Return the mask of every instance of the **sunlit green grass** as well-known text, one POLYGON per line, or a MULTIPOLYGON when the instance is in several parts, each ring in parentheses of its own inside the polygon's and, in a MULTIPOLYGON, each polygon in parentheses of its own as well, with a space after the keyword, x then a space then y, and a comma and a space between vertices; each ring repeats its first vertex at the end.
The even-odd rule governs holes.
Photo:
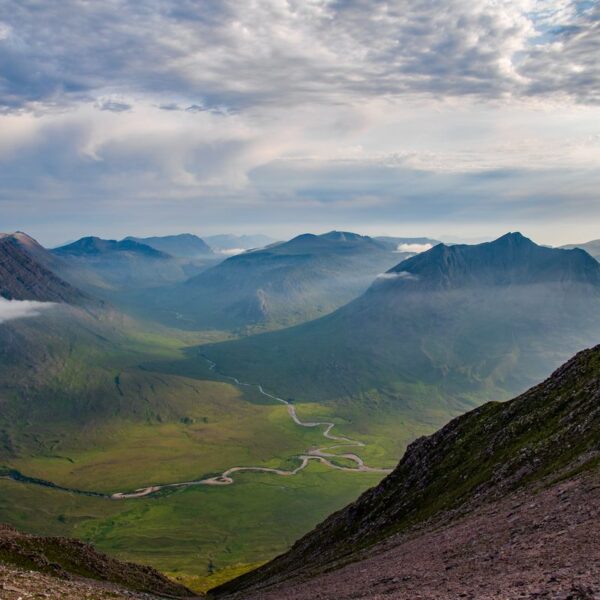
POLYGON ((239 474, 234 485, 223 487, 198 486, 151 498, 123 501, 104 500, 75 495, 8 481, 0 481, 0 521, 9 521, 26 531, 59 535, 73 535, 91 541, 99 549, 120 557, 151 565, 205 589, 217 584, 227 573, 235 575, 286 550, 295 540, 331 513, 354 499, 363 490, 377 483, 382 475, 334 471, 317 463, 312 463, 305 471, 290 477, 256 473, 239 474))

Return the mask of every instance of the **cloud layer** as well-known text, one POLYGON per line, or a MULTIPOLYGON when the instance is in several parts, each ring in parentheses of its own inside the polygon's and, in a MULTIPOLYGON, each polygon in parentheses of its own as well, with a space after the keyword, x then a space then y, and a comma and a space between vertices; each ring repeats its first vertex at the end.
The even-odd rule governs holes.
POLYGON ((44 311, 54 306, 54 303, 33 301, 10 300, 0 297, 0 324, 10 320, 40 316, 39 315, 44 311))
POLYGON ((52 243, 90 231, 110 235, 229 229, 238 230, 317 223, 338 228, 369 223, 374 227, 394 220, 406 224, 405 234, 436 232, 428 224, 492 221, 527 229, 527 222, 555 220, 554 230, 568 213, 600 219, 597 195, 600 166, 600 7, 596 2, 561 0, 474 0, 369 2, 365 0, 256 0, 248 4, 227 0, 187 0, 83 2, 79 0, 2 0, 0 27, 0 209, 11 227, 27 229, 52 243))

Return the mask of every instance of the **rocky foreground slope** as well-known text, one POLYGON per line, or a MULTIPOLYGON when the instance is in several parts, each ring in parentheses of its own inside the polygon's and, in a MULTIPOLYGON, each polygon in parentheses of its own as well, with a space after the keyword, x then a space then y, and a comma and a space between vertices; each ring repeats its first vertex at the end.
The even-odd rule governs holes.
POLYGON ((261 568, 211 591, 214 598, 274 599, 415 598, 536 598, 587 599, 600 598, 600 359, 600 346, 577 355, 543 383, 508 403, 489 403, 453 421, 434 435, 415 440, 394 472, 376 487, 366 492, 354 503, 335 514, 294 545, 291 550, 261 568))
POLYGON ((168 579, 153 568, 114 559, 96 551, 91 546, 80 541, 66 538, 33 536, 21 533, 9 526, 0 525, 0 598, 7 600, 22 598, 100 599, 109 598, 191 598, 194 594, 184 587, 168 579))

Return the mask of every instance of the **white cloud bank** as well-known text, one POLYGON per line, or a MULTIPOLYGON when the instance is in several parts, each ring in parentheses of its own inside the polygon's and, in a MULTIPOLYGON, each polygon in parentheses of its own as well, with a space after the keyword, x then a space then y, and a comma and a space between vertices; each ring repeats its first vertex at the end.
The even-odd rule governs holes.
POLYGON ((406 271, 401 271, 397 272, 391 271, 389 272, 382 273, 378 275, 377 279, 387 279, 385 280, 394 279, 400 279, 412 281, 416 281, 420 278, 418 276, 406 271))
POLYGON ((413 253, 418 254, 429 250, 433 247, 432 244, 427 243, 427 244, 406 243, 398 244, 397 252, 406 253, 413 253))
POLYGON ((39 316, 42 312, 54 306, 56 304, 49 302, 43 302, 23 300, 10 300, 0 297, 0 324, 10 320, 39 316))

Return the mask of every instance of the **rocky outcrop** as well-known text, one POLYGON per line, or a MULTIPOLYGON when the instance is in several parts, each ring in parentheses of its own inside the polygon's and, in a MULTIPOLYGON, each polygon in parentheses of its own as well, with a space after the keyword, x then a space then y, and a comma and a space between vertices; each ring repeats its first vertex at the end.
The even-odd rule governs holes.
POLYGON ((74 581, 83 578, 113 584, 126 589, 152 594, 156 596, 186 598, 192 597, 193 593, 181 585, 171 581, 153 568, 115 559, 97 551, 90 545, 75 539, 26 535, 7 525, 0 525, 0 563, 13 567, 43 573, 60 579, 74 581))

